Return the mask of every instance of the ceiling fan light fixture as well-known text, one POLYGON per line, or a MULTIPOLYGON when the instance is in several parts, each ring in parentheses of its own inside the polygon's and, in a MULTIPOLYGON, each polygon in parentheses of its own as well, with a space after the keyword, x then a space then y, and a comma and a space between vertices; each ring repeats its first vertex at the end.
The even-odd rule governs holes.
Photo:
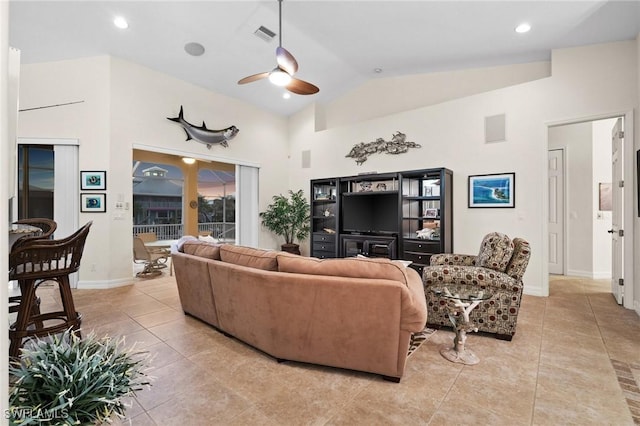
POLYGON ((271 83, 277 86, 283 87, 287 85, 291 82, 292 78, 289 74, 278 68, 271 71, 268 78, 271 83))

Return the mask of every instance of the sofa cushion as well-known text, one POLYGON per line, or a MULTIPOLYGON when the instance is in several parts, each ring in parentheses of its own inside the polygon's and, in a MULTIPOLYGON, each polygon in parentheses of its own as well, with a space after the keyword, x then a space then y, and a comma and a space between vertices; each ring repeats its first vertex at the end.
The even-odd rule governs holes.
POLYGON ((186 241, 182 244, 182 248, 181 251, 187 254, 215 260, 221 260, 220 251, 221 244, 215 244, 194 239, 186 241))
POLYGON ((497 232, 493 232, 485 236, 481 244, 480 250, 476 261, 476 265, 501 272, 505 271, 514 251, 513 243, 507 235, 497 232))
POLYGON ((386 279, 398 281, 406 285, 408 281, 406 267, 401 263, 395 262, 385 258, 358 258, 320 259, 312 257, 303 257, 281 252, 277 254, 277 264, 279 272, 298 273, 303 274, 335 276, 353 278, 363 278, 386 279))
POLYGON ((279 252, 248 247, 225 244, 221 246, 220 251, 221 261, 234 264, 263 270, 274 271, 278 270, 276 255, 279 252))

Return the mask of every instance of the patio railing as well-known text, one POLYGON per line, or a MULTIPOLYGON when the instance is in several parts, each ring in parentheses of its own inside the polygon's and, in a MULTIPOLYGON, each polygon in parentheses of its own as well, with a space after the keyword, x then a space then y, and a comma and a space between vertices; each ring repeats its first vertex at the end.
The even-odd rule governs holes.
MULTIPOLYGON (((159 240, 169 240, 178 239, 184 235, 182 224, 156 224, 152 225, 133 225, 133 236, 142 233, 154 232, 159 240)), ((211 222, 207 223, 198 223, 198 234, 208 233, 213 237, 227 242, 231 242, 235 241, 235 223, 223 222, 211 222)))

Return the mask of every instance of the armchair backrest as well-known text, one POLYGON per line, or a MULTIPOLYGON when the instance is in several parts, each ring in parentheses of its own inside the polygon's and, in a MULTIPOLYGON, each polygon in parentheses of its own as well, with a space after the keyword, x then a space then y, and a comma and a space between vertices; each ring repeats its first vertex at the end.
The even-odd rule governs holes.
POLYGON ((41 229, 42 233, 37 235, 27 236, 22 237, 15 242, 11 248, 12 249, 17 248, 22 245, 31 241, 41 239, 49 239, 57 228, 57 224, 54 220, 46 218, 27 218, 25 219, 21 219, 13 223, 21 224, 34 226, 41 229))
POLYGON ((147 262, 151 260, 151 256, 147 248, 144 243, 143 239, 138 236, 133 237, 133 255, 134 261, 147 261, 147 262))
POLYGON ((478 255, 475 262, 476 266, 492 269, 501 272, 505 272, 514 250, 513 244, 511 240, 507 235, 497 232, 493 232, 486 235, 482 241, 478 255))
POLYGON ((521 280, 524 274, 530 258, 531 252, 529 243, 525 240, 521 238, 514 238, 513 241, 514 249, 513 254, 505 272, 510 276, 519 281, 521 280))
POLYGON ((497 232, 493 232, 486 235, 482 241, 480 251, 475 261, 475 265, 503 272, 510 276, 518 281, 522 279, 529 261, 531 252, 529 243, 525 240, 521 238, 514 238, 512 241, 507 235, 497 232))
POLYGON ((93 221, 90 221, 68 237, 58 240, 33 240, 16 248, 9 253, 9 277, 14 280, 31 279, 42 279, 59 276, 76 272, 79 268, 87 236, 93 221))
POLYGON ((153 242, 158 240, 157 236, 155 232, 147 232, 145 233, 139 233, 135 236, 138 237, 144 243, 153 242))

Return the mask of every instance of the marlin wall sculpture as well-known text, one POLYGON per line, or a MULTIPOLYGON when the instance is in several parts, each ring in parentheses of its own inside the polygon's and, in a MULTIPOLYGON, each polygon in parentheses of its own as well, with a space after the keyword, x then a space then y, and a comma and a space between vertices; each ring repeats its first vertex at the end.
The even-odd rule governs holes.
POLYGON ((382 138, 378 138, 374 141, 366 143, 362 142, 353 146, 350 152, 344 157, 349 157, 354 159, 358 165, 362 165, 367 160, 368 156, 377 153, 395 154, 394 155, 405 153, 407 152, 409 148, 421 148, 420 144, 406 140, 406 135, 398 130, 392 137, 391 141, 386 141, 382 138))
POLYGON ((179 116, 174 118, 167 117, 167 119, 178 123, 183 127, 187 136, 187 141, 192 139, 196 141, 205 144, 209 150, 213 144, 219 144, 224 147, 228 147, 228 142, 236 136, 239 130, 236 126, 231 126, 227 128, 219 130, 208 129, 204 121, 200 127, 194 125, 186 121, 183 116, 183 108, 181 105, 179 116))

